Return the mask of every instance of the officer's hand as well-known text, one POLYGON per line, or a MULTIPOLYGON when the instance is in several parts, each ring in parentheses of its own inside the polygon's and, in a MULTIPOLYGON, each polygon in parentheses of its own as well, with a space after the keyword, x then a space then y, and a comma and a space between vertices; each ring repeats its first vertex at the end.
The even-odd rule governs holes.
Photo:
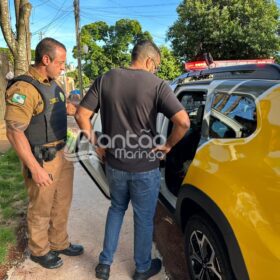
POLYGON ((35 182, 38 187, 42 187, 45 186, 47 187, 51 185, 53 181, 51 177, 46 171, 45 169, 40 166, 35 170, 36 171, 31 172, 33 181, 35 182))
POLYGON ((68 115, 72 116, 75 115, 75 114, 77 110, 77 105, 73 104, 74 103, 67 102, 66 106, 67 114, 68 115))
POLYGON ((158 159, 163 160, 167 153, 169 153, 172 147, 166 144, 164 145, 160 145, 153 149, 151 153, 154 153, 158 159))

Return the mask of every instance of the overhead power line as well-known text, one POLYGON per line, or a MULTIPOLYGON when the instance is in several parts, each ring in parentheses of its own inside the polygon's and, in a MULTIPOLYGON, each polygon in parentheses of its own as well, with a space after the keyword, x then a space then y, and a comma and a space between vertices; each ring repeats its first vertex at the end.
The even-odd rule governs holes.
MULTIPOLYGON (((110 2, 112 2, 114 4, 124 8, 131 12, 136 13, 137 15, 137 11, 133 10, 135 9, 128 8, 124 5, 122 5, 118 3, 113 0, 110 0, 110 2)), ((153 23, 157 23, 159 25, 164 26, 166 25, 158 21, 156 16, 152 18, 149 19, 152 19, 153 23)))
POLYGON ((109 6, 82 6, 82 8, 86 8, 89 9, 93 8, 95 10, 99 10, 99 9, 103 10, 108 9, 121 9, 138 8, 144 8, 161 7, 168 7, 178 5, 178 2, 174 2, 172 3, 168 3, 156 4, 138 5, 127 5, 109 6))
POLYGON ((81 11, 81 14, 82 18, 87 18, 93 20, 97 17, 101 18, 100 17, 104 19, 105 18, 121 18, 119 17, 126 18, 133 18, 131 17, 138 18, 156 19, 161 18, 171 18, 171 16, 169 15, 162 15, 159 17, 153 14, 133 14, 129 13, 125 14, 126 13, 120 14, 122 13, 103 12, 98 12, 90 13, 92 12, 81 11))
POLYGON ((43 1, 43 2, 33 6, 33 8, 36 8, 45 4, 50 1, 48 0, 47 0, 43 1))
POLYGON ((67 0, 64 0, 64 1, 60 7, 58 9, 51 21, 44 26, 40 28, 34 32, 33 31, 33 35, 37 34, 42 31, 46 32, 49 28, 52 25, 56 22, 62 19, 62 17, 64 17, 73 11, 74 10, 71 10, 67 12, 65 12, 62 10, 67 0))
POLYGON ((55 10, 61 10, 62 12, 66 12, 73 11, 73 9, 69 10, 69 8, 72 8, 72 5, 71 5, 68 7, 64 9, 61 9, 61 7, 55 3, 50 0, 41 0, 40 3, 37 4, 32 7, 34 8, 39 7, 44 5, 51 8, 55 10))

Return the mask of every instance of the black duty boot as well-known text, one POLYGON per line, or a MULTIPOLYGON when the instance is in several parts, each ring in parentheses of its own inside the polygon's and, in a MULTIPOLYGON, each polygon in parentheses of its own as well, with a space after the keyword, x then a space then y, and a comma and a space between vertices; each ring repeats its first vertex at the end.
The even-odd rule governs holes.
POLYGON ((58 255, 51 251, 46 254, 47 255, 41 256, 35 256, 31 255, 30 258, 33 261, 39 264, 45 268, 50 269, 54 269, 59 267, 63 265, 63 261, 58 256, 58 255))
POLYGON ((55 250, 51 251, 57 254, 63 254, 69 256, 78 256, 82 254, 83 254, 84 250, 83 246, 79 245, 72 244, 70 243, 69 247, 65 249, 61 250, 55 250))

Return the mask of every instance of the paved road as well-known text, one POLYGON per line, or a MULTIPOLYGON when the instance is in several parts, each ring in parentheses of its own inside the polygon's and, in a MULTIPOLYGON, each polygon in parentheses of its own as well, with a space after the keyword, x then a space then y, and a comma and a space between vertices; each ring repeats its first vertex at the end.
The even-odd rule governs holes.
MULTIPOLYGON (((98 256, 101 249, 103 238, 104 227, 107 209, 109 205, 109 201, 105 199, 101 193, 94 184, 79 164, 75 165, 75 174, 74 197, 72 205, 69 226, 69 231, 72 243, 84 244, 85 250, 84 255, 77 257, 72 257, 62 256, 64 264, 61 268, 53 270, 47 270, 27 259, 20 267, 10 270, 8 280, 89 280, 96 279, 94 275, 94 268, 98 262, 98 256)), ((133 227, 132 212, 130 208, 126 215, 124 224, 122 229, 120 241, 114 264, 112 266, 110 280, 129 280, 134 271, 133 252, 133 227)), ((163 268, 160 274, 150 280, 161 280, 168 279, 163 268)), ((154 250, 153 254, 157 256, 158 252, 154 250)))

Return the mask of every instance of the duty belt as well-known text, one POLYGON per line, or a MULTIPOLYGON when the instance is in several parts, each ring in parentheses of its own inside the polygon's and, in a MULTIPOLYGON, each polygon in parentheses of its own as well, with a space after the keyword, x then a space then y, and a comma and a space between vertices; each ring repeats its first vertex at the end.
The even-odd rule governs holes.
POLYGON ((42 164, 43 161, 50 161, 54 159, 56 155, 57 151, 59 151, 65 147, 66 143, 67 142, 63 141, 54 146, 45 146, 41 145, 35 146, 32 147, 32 151, 35 157, 40 164, 42 164))
MULTIPOLYGON (((40 165, 43 167, 43 163, 44 161, 46 162, 51 161, 55 158, 57 151, 59 151, 65 147, 66 143, 67 142, 63 141, 54 146, 46 146, 40 145, 36 146, 32 146, 31 149, 34 156, 40 165)), ((30 170, 28 170, 28 177, 31 178, 32 178, 32 176, 30 170)))
POLYGON ((66 143, 65 141, 61 142, 56 145, 52 146, 42 146, 43 149, 51 148, 55 148, 57 152, 58 151, 59 151, 65 147, 66 143))

